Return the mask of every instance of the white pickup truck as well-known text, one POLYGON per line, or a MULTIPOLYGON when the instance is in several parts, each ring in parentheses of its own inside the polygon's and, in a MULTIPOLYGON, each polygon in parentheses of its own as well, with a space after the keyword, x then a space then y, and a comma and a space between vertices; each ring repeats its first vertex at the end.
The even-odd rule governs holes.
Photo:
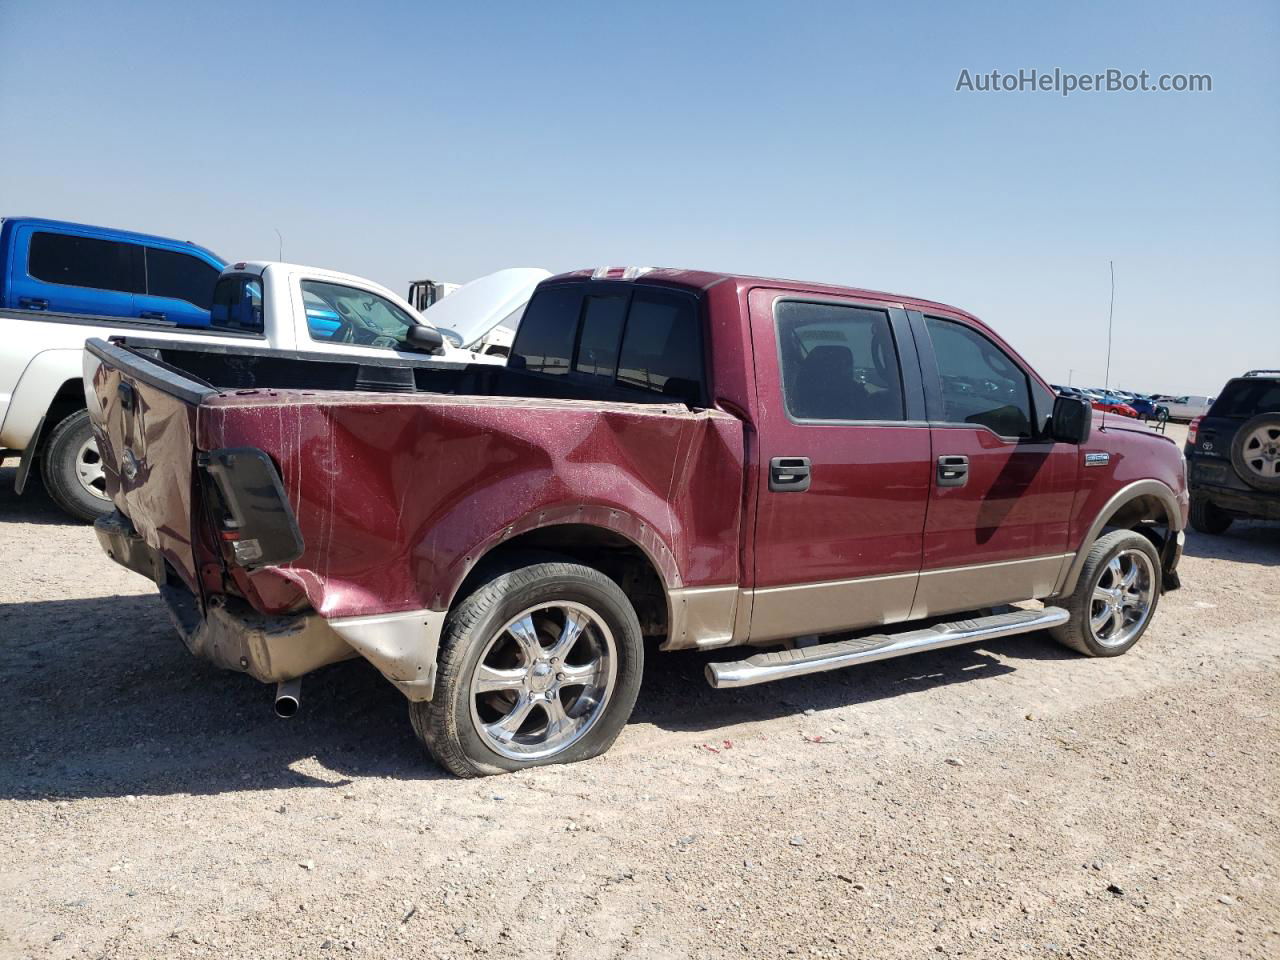
POLYGON ((120 318, 47 314, 35 311, 0 311, 0 457, 22 454, 15 485, 21 495, 33 465, 39 462, 44 483, 52 498, 71 515, 90 521, 110 512, 99 458, 85 406, 82 367, 84 341, 91 337, 247 347, 299 355, 395 356, 420 363, 505 363, 505 355, 485 352, 485 337, 499 325, 518 317, 537 283, 549 273, 527 267, 501 271, 468 283, 421 314, 389 290, 369 280, 329 270, 278 262, 242 262, 229 265, 217 279, 209 328, 185 329, 166 324, 120 318), (446 329, 437 332, 431 320, 439 318, 446 329))

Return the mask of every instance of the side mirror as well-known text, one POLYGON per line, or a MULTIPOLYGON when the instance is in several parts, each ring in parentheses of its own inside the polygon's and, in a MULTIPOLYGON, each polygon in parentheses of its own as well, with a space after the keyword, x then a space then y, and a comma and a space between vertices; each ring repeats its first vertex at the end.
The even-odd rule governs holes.
POLYGON ((431 353, 438 352, 442 348, 444 340, 442 335, 436 328, 422 324, 412 324, 406 332, 406 345, 416 350, 431 353))
POLYGON ((1087 399, 1060 395, 1055 399, 1050 424, 1050 432, 1053 440, 1078 445, 1084 443, 1089 437, 1091 430, 1093 406, 1087 399))

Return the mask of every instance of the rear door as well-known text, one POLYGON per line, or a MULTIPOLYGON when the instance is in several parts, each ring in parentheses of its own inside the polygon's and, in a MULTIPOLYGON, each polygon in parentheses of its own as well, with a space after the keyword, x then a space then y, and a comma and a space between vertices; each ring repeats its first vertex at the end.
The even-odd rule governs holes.
POLYGON ((910 312, 920 352, 930 419, 934 460, 921 575, 912 617, 921 617, 1046 596, 1052 592, 1063 565, 1080 456, 1077 446, 1054 442, 1047 436, 1054 395, 1003 346, 967 318, 942 314, 926 315, 910 312))
POLYGON ((910 612, 922 559, 922 539, 931 477, 932 459, 918 364, 905 313, 900 305, 838 297, 811 297, 758 288, 749 297, 758 399, 759 457, 751 641, 777 639, 905 620, 910 612))
POLYGON ((136 245, 81 233, 56 231, 32 226, 18 231, 29 239, 24 262, 14 263, 12 292, 17 307, 53 312, 129 317, 134 315, 134 296, 143 290, 144 281, 141 248, 136 245))

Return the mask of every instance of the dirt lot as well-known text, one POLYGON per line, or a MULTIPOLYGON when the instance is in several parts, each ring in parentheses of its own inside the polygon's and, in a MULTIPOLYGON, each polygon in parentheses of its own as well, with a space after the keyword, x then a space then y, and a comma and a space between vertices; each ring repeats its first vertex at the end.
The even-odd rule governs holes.
POLYGON ((12 460, 0 472, 0 678, 7 708, 0 719, 0 956, 757 957, 1274 957, 1280 955, 1280 529, 1244 524, 1223 538, 1190 537, 1182 590, 1165 596, 1153 628, 1133 653, 1115 661, 1080 659, 1038 634, 746 690, 714 692, 702 680, 703 654, 652 656, 634 719, 609 756, 584 764, 466 783, 440 774, 411 737, 403 698, 362 661, 335 666, 306 681, 301 715, 287 722, 272 716, 269 689, 191 660, 172 633, 152 587, 100 555, 90 528, 66 522, 43 497, 14 500, 12 460))

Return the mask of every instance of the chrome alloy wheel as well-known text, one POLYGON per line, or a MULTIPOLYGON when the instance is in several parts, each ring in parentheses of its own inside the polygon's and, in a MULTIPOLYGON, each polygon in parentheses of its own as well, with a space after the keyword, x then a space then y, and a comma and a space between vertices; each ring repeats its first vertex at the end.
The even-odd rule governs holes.
POLYGON ((1155 597, 1155 572, 1150 558, 1139 549, 1127 549, 1120 552, 1103 568, 1093 589, 1090 607, 1089 624, 1094 639, 1101 645, 1107 647, 1121 647, 1132 641, 1143 629, 1150 615, 1155 597))
POLYGON ((105 478, 102 465, 102 459, 95 440, 92 436, 81 445, 76 455, 75 466, 77 479, 84 490, 94 497, 103 500, 108 500, 105 488, 105 478))
POLYGON ((615 685, 618 661, 613 635, 599 614, 580 603, 556 601, 532 606, 511 619, 487 644, 472 674, 469 694, 473 726, 488 747, 503 756, 515 760, 543 759, 564 751, 588 732, 604 712, 615 685))
POLYGON ((1280 427, 1273 424, 1264 424, 1251 432, 1245 437, 1241 450, 1242 459, 1252 471, 1261 477, 1274 480, 1280 477, 1280 427))

